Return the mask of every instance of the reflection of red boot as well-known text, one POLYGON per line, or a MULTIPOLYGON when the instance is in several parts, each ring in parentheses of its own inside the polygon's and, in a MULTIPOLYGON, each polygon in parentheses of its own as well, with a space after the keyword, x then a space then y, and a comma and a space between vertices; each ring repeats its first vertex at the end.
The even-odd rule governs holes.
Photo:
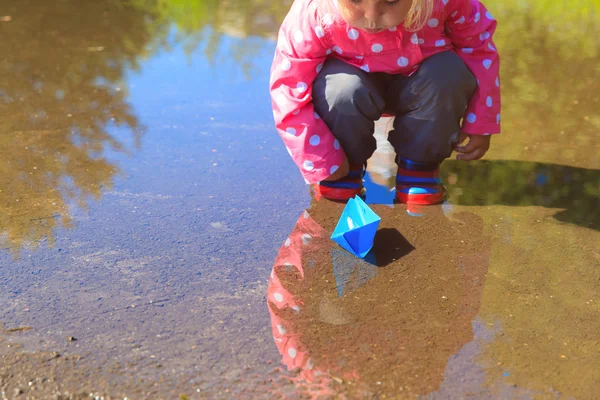
POLYGON ((398 202, 405 203, 409 205, 430 205, 442 203, 445 196, 445 192, 439 174, 439 164, 423 164, 400 158, 398 161, 398 170, 396 178, 396 198, 398 202))
POLYGON ((412 216, 419 217, 426 215, 426 213, 425 206, 417 204, 415 204, 407 203, 407 208, 406 210, 408 214, 412 216))
POLYGON ((365 165, 350 165, 350 171, 346 177, 336 181, 321 181, 314 185, 315 197, 318 201, 322 197, 330 200, 339 201, 346 201, 356 196, 362 194, 363 188, 362 180, 365 172, 365 165))

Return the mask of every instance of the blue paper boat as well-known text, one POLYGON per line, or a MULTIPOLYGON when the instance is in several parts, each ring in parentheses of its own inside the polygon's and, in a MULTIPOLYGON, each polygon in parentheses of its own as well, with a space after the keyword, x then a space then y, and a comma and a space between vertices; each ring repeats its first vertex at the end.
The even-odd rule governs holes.
POLYGON ((374 213, 360 197, 357 196, 349 200, 331 237, 336 243, 349 252, 360 258, 364 258, 373 247, 375 235, 381 219, 378 215, 374 213))

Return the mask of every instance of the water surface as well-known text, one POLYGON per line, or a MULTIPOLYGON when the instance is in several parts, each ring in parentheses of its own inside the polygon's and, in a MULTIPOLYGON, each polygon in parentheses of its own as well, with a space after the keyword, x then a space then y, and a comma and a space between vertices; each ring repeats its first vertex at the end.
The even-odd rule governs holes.
MULTIPOLYGON (((267 87, 276 31, 288 5, 253 2, 204 2, 200 5, 177 1, 85 2, 62 1, 51 7, 39 0, 27 0, 0 8, 0 70, 4 78, 0 91, 0 313, 2 354, 7 358, 0 370, 0 389, 11 395, 14 388, 48 394, 53 391, 135 398, 290 398, 331 397, 364 398, 453 397, 592 398, 600 379, 598 304, 600 165, 598 9, 591 1, 574 10, 565 3, 503 1, 489 6, 500 23, 496 41, 502 54, 503 134, 492 139, 492 148, 484 160, 468 164, 450 160, 442 167, 452 203, 422 211, 423 217, 410 217, 403 206, 373 205, 384 218, 371 263, 350 259, 327 239, 341 210, 341 205, 315 203, 274 129, 267 87), (290 290, 288 306, 273 302, 274 284, 290 290), (297 240, 300 256, 288 261, 287 238, 297 240), (303 229, 313 229, 310 241, 302 241, 303 229)), ((393 155, 385 145, 383 124, 377 129, 381 147, 369 165, 371 193, 384 194, 394 175, 393 155)))

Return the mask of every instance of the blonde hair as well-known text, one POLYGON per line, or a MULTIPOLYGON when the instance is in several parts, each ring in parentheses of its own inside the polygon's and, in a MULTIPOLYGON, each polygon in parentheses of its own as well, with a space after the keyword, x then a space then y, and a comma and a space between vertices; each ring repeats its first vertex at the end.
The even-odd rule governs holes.
POLYGON ((412 5, 403 23, 406 29, 410 31, 417 31, 424 27, 427 22, 430 18, 433 12, 435 0, 413 0, 412 5))
MULTIPOLYGON (((436 0, 413 0, 410 8, 403 22, 405 28, 410 31, 417 31, 424 27, 433 13, 436 0)), ((336 0, 317 0, 317 8, 325 12, 331 12, 331 2, 336 0)))

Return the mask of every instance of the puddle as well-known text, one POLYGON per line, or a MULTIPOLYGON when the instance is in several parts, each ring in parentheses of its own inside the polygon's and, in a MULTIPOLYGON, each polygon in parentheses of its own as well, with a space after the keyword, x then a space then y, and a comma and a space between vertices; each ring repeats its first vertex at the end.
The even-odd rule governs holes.
POLYGON ((274 130, 267 87, 276 31, 290 3, 137 1, 61 2, 50 8, 41 0, 17 2, 0 10, 0 71, 6 78, 0 88, 0 334, 0 397, 71 394, 72 398, 180 398, 413 398, 592 398, 598 387, 598 268, 600 264, 600 166, 598 6, 589 1, 574 9, 564 4, 523 3, 507 0, 488 5, 500 23, 496 41, 503 57, 503 134, 492 139, 492 147, 485 160, 467 164, 449 159, 441 169, 451 197, 446 205, 419 211, 417 218, 391 203, 394 167, 382 123, 378 128, 379 151, 369 163, 367 203, 383 218, 373 251, 364 261, 356 260, 329 239, 344 205, 314 201, 274 130))

